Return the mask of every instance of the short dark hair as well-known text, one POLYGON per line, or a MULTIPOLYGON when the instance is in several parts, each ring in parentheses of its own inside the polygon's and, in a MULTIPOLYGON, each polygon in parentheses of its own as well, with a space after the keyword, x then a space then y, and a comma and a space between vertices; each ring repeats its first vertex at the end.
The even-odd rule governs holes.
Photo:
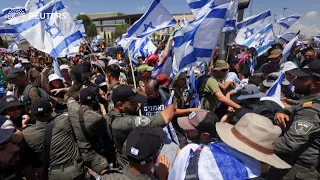
POLYGON ((119 78, 121 70, 120 69, 118 65, 113 64, 108 66, 107 67, 107 73, 110 73, 112 77, 117 78, 119 78))
POLYGON ((95 64, 92 65, 93 68, 98 68, 96 69, 100 72, 98 73, 104 74, 103 69, 102 71, 102 67, 100 67, 95 64))
POLYGON ((263 80, 263 77, 258 75, 254 75, 250 77, 249 76, 248 84, 253 84, 257 86, 258 87, 259 87, 263 80))

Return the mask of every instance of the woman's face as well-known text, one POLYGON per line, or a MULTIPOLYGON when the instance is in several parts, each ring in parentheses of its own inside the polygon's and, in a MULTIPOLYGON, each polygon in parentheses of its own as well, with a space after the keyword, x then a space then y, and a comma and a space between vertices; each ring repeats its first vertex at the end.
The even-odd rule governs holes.
POLYGON ((21 113, 22 111, 20 106, 15 106, 17 107, 12 107, 8 108, 5 112, 5 115, 9 115, 11 120, 14 120, 18 119, 21 115, 21 113))
POLYGON ((55 79, 57 80, 54 80, 51 82, 54 88, 57 89, 61 87, 61 85, 62 81, 59 79, 55 79))

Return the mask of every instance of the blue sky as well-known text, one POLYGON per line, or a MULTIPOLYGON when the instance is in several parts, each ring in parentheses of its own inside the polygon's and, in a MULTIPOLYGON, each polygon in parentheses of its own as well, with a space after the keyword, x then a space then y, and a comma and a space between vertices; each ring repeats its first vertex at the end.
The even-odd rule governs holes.
MULTIPOLYGON (((300 29, 302 34, 309 36, 320 34, 320 10, 318 10, 320 6, 320 0, 253 0, 253 14, 256 14, 266 9, 271 9, 272 15, 276 14, 277 19, 282 17, 284 7, 288 8, 287 9, 284 16, 295 14, 300 15, 303 17, 289 29, 288 32, 296 32, 300 29)), ((114 12, 120 12, 128 14, 137 13, 144 13, 149 6, 152 0, 62 0, 69 10, 70 14, 74 16, 79 13, 91 13, 114 12)), ((167 8, 171 13, 189 13, 191 12, 185 0, 162 0, 162 2, 167 8)), ((24 6, 26 0, 1 0, 0 9, 16 6, 24 6)), ((245 13, 246 18, 249 14, 250 6, 245 13)), ((275 27, 276 34, 278 34, 278 27, 275 27)))

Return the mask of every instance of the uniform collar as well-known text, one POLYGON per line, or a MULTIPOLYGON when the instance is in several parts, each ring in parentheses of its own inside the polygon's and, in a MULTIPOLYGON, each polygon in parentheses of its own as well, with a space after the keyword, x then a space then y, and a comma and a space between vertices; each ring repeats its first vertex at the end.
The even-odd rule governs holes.
POLYGON ((307 102, 314 101, 320 99, 320 93, 317 93, 312 95, 306 96, 300 99, 300 103, 303 104, 307 102))
POLYGON ((149 174, 136 174, 130 171, 129 166, 130 165, 126 165, 126 166, 123 170, 123 174, 127 176, 129 179, 140 180, 149 180, 149 179, 151 180, 151 176, 153 175, 149 174))

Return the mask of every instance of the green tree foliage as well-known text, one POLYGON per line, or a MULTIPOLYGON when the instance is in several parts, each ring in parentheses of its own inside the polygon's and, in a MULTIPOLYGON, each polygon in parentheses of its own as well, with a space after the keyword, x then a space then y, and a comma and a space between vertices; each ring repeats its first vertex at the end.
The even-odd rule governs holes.
POLYGON ((97 36, 98 33, 95 24, 92 23, 92 21, 87 15, 83 14, 78 14, 76 18, 77 20, 81 20, 83 21, 87 36, 90 38, 92 38, 96 36, 97 36))
POLYGON ((8 48, 8 45, 6 41, 1 37, 0 38, 0 47, 4 48, 8 48))
POLYGON ((130 26, 129 24, 123 24, 121 25, 117 25, 114 32, 114 37, 112 38, 116 39, 126 33, 128 29, 130 26))

